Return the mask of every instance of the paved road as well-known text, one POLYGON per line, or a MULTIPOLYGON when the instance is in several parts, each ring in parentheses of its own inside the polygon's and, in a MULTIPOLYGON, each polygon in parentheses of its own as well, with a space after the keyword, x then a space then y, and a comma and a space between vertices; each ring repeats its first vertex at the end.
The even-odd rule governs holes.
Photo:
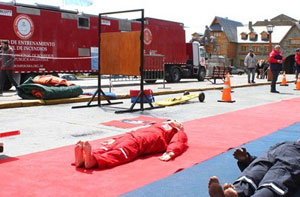
MULTIPOLYGON (((281 94, 274 94, 269 92, 270 88, 268 85, 253 86, 240 88, 233 88, 234 92, 231 96, 235 103, 221 103, 216 101, 221 99, 222 94, 220 90, 209 90, 205 91, 206 99, 204 103, 199 102, 195 99, 186 104, 140 112, 120 114, 115 114, 116 108, 106 107, 96 107, 76 109, 71 109, 72 106, 80 105, 84 103, 78 103, 54 105, 47 105, 28 107, 0 109, 0 116, 1 132, 5 131, 20 130, 22 135, 0 139, 5 145, 5 150, 4 154, 0 155, 0 158, 15 156, 41 151, 64 146, 74 144, 79 140, 92 140, 123 133, 129 130, 104 126, 98 123, 114 120, 136 117, 140 115, 144 115, 154 117, 160 117, 174 119, 185 122, 186 121, 215 115, 279 101, 281 100, 293 98, 300 96, 300 92, 294 90, 294 83, 286 87, 277 86, 281 94)), ((174 84, 167 84, 172 90, 196 88, 204 88, 205 84, 210 87, 215 85, 205 82, 194 82, 190 83, 182 83, 178 85, 183 87, 178 87, 174 84)), ((124 103, 114 107, 122 107, 127 109, 131 106, 130 99, 122 99, 124 103)), ((183 93, 178 94, 155 96, 156 101, 163 100, 171 96, 177 96, 183 93)), ((133 87, 114 87, 116 92, 120 93, 129 91, 127 90, 133 87)), ((162 84, 150 86, 155 91, 161 90, 162 84)), ((238 77, 234 76, 231 80, 233 85, 238 77)), ((240 80, 246 79, 241 77, 240 80)), ((222 87, 221 84, 216 86, 222 87)))
MULTIPOLYGON (((145 84, 145 88, 151 88, 155 94, 167 94, 172 93, 183 92, 186 90, 194 91, 215 89, 217 88, 222 89, 223 85, 223 80, 217 80, 217 84, 212 84, 210 81, 206 80, 203 82, 199 82, 195 79, 183 79, 181 83, 164 83, 161 81, 157 81, 160 83, 152 84, 145 84)), ((139 81, 112 81, 112 85, 113 86, 109 87, 109 80, 102 80, 101 82, 103 86, 103 91, 112 92, 123 98, 129 95, 130 89, 139 89, 139 81)), ((0 109, 3 108, 18 106, 22 105, 19 103, 24 103, 25 106, 29 105, 33 105, 42 104, 36 100, 23 100, 17 96, 15 90, 10 90, 12 91, 5 92, 3 97, 0 97, 0 109)), ((81 86, 86 93, 93 93, 96 91, 98 82, 97 79, 83 79, 81 80, 71 81, 76 84, 81 86)), ((248 86, 247 79, 247 75, 231 75, 231 85, 234 87, 248 86)), ((90 97, 84 96, 79 96, 81 97, 72 100, 72 102, 84 102, 88 101, 90 97)), ((256 85, 268 83, 266 79, 256 79, 256 85)), ((287 81, 290 82, 295 80, 294 75, 286 75, 287 81)), ((282 76, 279 76, 278 82, 282 81, 282 76)))

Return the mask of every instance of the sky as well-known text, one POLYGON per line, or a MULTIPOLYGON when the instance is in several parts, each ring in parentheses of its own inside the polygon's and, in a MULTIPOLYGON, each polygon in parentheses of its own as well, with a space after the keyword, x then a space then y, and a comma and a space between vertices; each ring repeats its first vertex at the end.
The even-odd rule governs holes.
MULTIPOLYGON (((257 21, 261 21, 265 19, 270 19, 281 14, 284 14, 300 21, 300 14, 299 3, 295 0, 248 0, 250 1, 235 0, 166 0, 92 0, 93 4, 92 6, 76 6, 64 5, 63 0, 16 0, 17 3, 21 3, 32 4, 36 3, 54 5, 65 9, 76 10, 76 9, 85 13, 93 14, 136 9, 145 9, 145 17, 149 17, 184 23, 186 34, 186 40, 190 39, 192 33, 197 32, 203 33, 206 25, 210 26, 215 16, 226 18, 246 24, 250 21, 254 23, 257 21)), ((137 15, 131 16, 129 15, 115 16, 113 17, 128 18, 139 18, 141 13, 137 13, 137 15)), ((7 2, 12 0, 0 0, 0 1, 7 2)))

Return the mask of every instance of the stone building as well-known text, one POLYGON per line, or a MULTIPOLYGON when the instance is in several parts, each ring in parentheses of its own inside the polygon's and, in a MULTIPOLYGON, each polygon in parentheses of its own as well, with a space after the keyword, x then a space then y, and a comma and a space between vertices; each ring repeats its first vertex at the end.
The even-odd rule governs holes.
MULTIPOLYGON (((296 48, 300 48, 300 28, 299 21, 282 14, 269 20, 259 21, 252 25, 252 22, 246 25, 241 25, 241 23, 224 18, 219 17, 215 17, 210 27, 211 29, 211 35, 217 36, 217 46, 218 48, 217 53, 224 56, 228 59, 228 63, 237 67, 243 68, 244 66, 243 61, 250 48, 253 49, 258 58, 267 60, 269 53, 269 34, 266 28, 267 25, 274 25, 273 32, 271 35, 272 45, 273 47, 277 44, 281 45, 281 49, 286 60, 284 67, 287 73, 294 73, 294 57, 296 48)), ((210 52, 209 47, 206 51, 210 52)))

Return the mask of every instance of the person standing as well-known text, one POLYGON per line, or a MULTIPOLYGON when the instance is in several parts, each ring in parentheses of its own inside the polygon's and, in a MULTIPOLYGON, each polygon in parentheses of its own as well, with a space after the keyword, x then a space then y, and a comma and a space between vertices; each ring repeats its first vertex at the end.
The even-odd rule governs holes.
POLYGON ((271 90, 272 93, 278 93, 280 92, 276 90, 276 83, 279 74, 282 69, 282 65, 283 65, 285 59, 281 52, 280 47, 280 45, 276 45, 272 51, 271 52, 269 56, 270 67, 272 75, 271 90))
POLYGON ((256 78, 259 79, 259 78, 262 79, 263 72, 264 60, 260 60, 257 64, 256 69, 257 74, 256 78))
POLYGON ((296 50, 295 59, 296 73, 296 83, 298 79, 298 75, 300 71, 300 48, 297 48, 296 50))
POLYGON ((255 83, 254 79, 255 77, 255 68, 257 63, 257 59, 255 54, 254 53, 252 49, 250 49, 248 55, 245 57, 244 64, 248 71, 248 83, 253 82, 251 83, 255 83), (250 77, 252 73, 252 79, 250 82, 250 77))
POLYGON ((14 54, 14 50, 9 45, 7 40, 2 40, 1 43, 0 55, 1 59, 2 65, 0 72, 0 96, 4 95, 3 94, 3 89, 5 81, 6 76, 11 83, 11 84, 15 86, 17 91, 18 85, 14 78, 13 77, 14 61, 15 57, 14 54))
POLYGON ((263 75, 263 79, 266 78, 267 80, 268 76, 269 63, 267 59, 265 62, 264 60, 263 73, 264 71, 263 75))

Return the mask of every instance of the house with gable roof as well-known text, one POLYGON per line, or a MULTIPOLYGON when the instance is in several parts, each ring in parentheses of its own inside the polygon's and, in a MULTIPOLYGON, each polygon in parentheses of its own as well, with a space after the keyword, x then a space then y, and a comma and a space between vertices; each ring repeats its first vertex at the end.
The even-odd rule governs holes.
MULTIPOLYGON (((282 14, 275 17, 270 20, 258 21, 252 25, 252 21, 245 25, 239 22, 220 17, 215 17, 210 27, 211 31, 211 35, 216 37, 217 43, 217 48, 216 53, 224 56, 227 60, 228 65, 232 65, 237 67, 244 68, 244 59, 250 49, 253 49, 258 58, 267 60, 269 53, 269 34, 266 28, 267 25, 274 25, 273 32, 271 35, 272 44, 272 48, 277 44, 281 45, 282 52, 286 59, 284 67, 287 73, 294 73, 294 60, 295 50, 300 47, 300 28, 299 21, 283 14, 282 14)), ((212 53, 211 49, 207 46, 207 52, 212 53)))
POLYGON ((238 45, 237 49, 236 58, 233 64, 239 67, 244 67, 244 58, 249 53, 249 49, 253 49, 255 54, 257 55, 258 59, 262 59, 267 60, 270 52, 269 49, 269 34, 266 27, 268 25, 272 25, 274 26, 272 34, 271 33, 272 48, 277 44, 281 45, 281 50, 286 59, 284 66, 285 71, 290 74, 295 72, 294 63, 295 50, 300 47, 300 28, 299 23, 297 20, 287 16, 283 14, 275 17, 270 20, 258 21, 253 26, 251 21, 247 26, 237 27, 238 45))
MULTIPOLYGON (((236 55, 237 41, 237 27, 242 26, 243 26, 243 24, 239 22, 231 20, 227 18, 224 18, 216 16, 209 27, 211 31, 211 36, 214 36, 216 39, 216 53, 224 56, 231 66, 236 55)), ((208 46, 206 49, 208 53, 213 53, 213 51, 212 46, 208 46)))

